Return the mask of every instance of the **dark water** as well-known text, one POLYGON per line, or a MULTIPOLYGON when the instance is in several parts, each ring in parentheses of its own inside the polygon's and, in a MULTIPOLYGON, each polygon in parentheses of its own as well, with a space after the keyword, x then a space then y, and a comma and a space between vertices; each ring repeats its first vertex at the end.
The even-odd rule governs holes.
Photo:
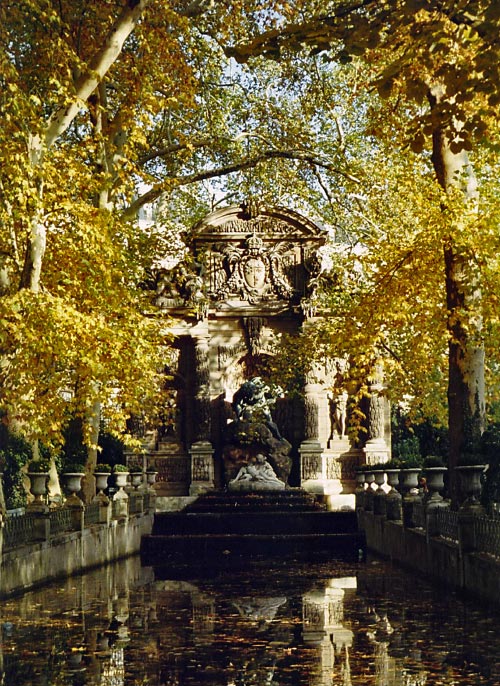
POLYGON ((140 561, 135 558, 1 603, 1 684, 8 686, 42 685, 61 686, 195 686, 349 686, 353 685, 396 686, 500 685, 500 613, 431 586, 383 562, 372 560, 358 564, 337 562, 305 565, 276 563, 212 573, 208 568, 193 575, 164 569, 155 576, 151 568, 141 568, 140 561))

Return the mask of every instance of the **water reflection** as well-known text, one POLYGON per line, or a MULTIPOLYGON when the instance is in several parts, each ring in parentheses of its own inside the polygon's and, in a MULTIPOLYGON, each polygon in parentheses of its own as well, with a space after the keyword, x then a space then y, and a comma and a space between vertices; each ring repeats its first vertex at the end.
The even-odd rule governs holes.
POLYGON ((471 601, 464 602, 379 561, 353 565, 340 562, 316 565, 281 565, 228 570, 211 574, 210 570, 179 580, 167 569, 155 576, 151 568, 142 568, 137 558, 1 603, 0 682, 6 686, 265 686, 352 686, 369 684, 375 686, 472 685, 500 683, 497 657, 500 646, 500 620, 471 601))

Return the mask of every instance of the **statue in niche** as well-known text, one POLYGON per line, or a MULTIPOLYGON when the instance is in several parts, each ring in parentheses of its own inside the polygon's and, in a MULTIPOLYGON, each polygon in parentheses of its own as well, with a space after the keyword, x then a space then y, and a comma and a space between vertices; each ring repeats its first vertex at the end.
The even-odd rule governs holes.
POLYGON ((261 238, 254 233, 246 239, 244 248, 239 248, 232 245, 216 245, 215 249, 223 255, 222 264, 222 275, 219 271, 216 281, 219 285, 215 296, 217 300, 223 300, 232 295, 237 295, 253 304, 274 298, 288 298, 292 296, 293 290, 283 271, 283 255, 293 247, 291 243, 282 241, 266 248, 261 238))
POLYGON ((250 380, 243 383, 242 385, 234 395, 232 404, 238 420, 250 421, 255 418, 263 420, 277 439, 282 439, 277 425, 273 421, 270 408, 275 404, 276 400, 283 392, 281 388, 277 385, 274 389, 263 381, 262 378, 257 376, 250 380))
POLYGON ((246 491, 253 490, 283 490, 286 484, 277 477, 272 467, 263 454, 259 453, 254 457, 250 458, 248 463, 240 468, 235 478, 230 480, 228 484, 228 490, 234 490, 246 491))
POLYGON ((224 438, 224 469, 227 483, 236 480, 254 483, 263 479, 250 478, 266 471, 270 476, 273 469, 275 487, 278 481, 285 485, 291 469, 290 444, 281 434, 271 414, 271 408, 283 390, 268 384, 260 377, 255 377, 243 383, 233 396, 232 405, 236 418, 227 425, 224 438), (260 458, 256 461, 256 455, 267 456, 264 461, 260 458))
POLYGON ((342 439, 346 436, 347 422, 347 410, 348 394, 344 387, 344 375, 341 364, 338 360, 336 363, 336 372, 334 380, 333 389, 327 393, 329 406, 330 426, 330 433, 329 440, 338 439, 342 439))

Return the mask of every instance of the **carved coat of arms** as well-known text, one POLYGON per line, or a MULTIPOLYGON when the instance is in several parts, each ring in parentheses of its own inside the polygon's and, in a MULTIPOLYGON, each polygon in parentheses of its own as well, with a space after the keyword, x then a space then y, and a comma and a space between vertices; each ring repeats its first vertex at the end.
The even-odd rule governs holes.
POLYGON ((288 299, 293 293, 293 289, 283 271, 283 255, 293 247, 289 242, 281 241, 271 246, 266 248, 261 238, 253 234, 246 239, 243 249, 233 246, 215 246, 222 258, 221 267, 217 276, 218 287, 215 296, 217 300, 223 300, 232 295, 238 296, 252 304, 275 298, 288 299))

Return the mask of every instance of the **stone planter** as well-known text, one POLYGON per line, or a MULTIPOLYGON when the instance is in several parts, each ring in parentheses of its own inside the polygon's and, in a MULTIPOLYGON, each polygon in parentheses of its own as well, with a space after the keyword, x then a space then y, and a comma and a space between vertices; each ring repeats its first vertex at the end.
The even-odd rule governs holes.
POLYGON ((108 485, 108 480, 111 472, 94 472, 94 476, 96 480, 96 488, 98 492, 93 498, 93 502, 99 502, 103 504, 108 504, 109 500, 104 492, 108 485))
POLYGON ((390 468, 385 471, 387 478, 387 483, 390 488, 390 492, 394 491, 398 491, 400 481, 399 480, 400 473, 400 469, 396 468, 390 468))
POLYGON ((143 473, 141 472, 131 472, 130 474, 132 487, 136 490, 138 490, 142 484, 143 478, 143 473))
POLYGON ((428 490, 427 503, 441 502, 444 498, 441 494, 444 489, 444 476, 447 471, 447 467, 429 467, 424 470, 428 490))
POLYGON ((146 473, 147 485, 151 487, 155 484, 157 475, 159 473, 156 471, 147 471, 146 473))
POLYGON ((45 506, 45 497, 47 493, 47 484, 49 477, 49 473, 32 472, 28 472, 27 476, 30 478, 30 491, 34 497, 34 501, 30 504, 30 508, 39 508, 45 506))
POLYGON ((128 494, 124 489, 128 482, 129 472, 114 472, 115 484, 118 490, 114 495, 113 498, 114 501, 122 501, 123 506, 123 513, 125 513, 126 502, 123 502, 124 501, 128 500, 128 494))
POLYGON ((401 488, 404 494, 409 493, 413 489, 418 489, 418 477, 421 471, 421 467, 414 467, 410 468, 402 468, 400 472, 400 482, 401 488))
POLYGON ((108 485, 108 480, 111 472, 93 472, 96 479, 96 488, 98 491, 98 493, 102 493, 106 489, 108 485))
POLYGON ((151 470, 146 472, 146 481, 147 489, 149 493, 156 494, 156 490, 154 488, 154 484, 155 484, 158 472, 153 470, 151 470))
POLYGON ((65 503, 65 507, 83 507, 83 504, 81 500, 76 494, 81 491, 81 483, 84 473, 82 472, 67 472, 62 474, 62 479, 65 487, 70 493, 65 503))
POLYGON ((460 482, 460 490, 467 497, 460 506, 460 510, 471 512, 476 511, 479 513, 483 511, 479 498, 482 490, 481 477, 487 467, 483 464, 478 465, 469 465, 457 466, 456 470, 459 476, 460 482))
POLYGON ((115 484, 118 489, 121 490, 127 485, 128 481, 129 472, 115 472, 114 474, 115 484))

